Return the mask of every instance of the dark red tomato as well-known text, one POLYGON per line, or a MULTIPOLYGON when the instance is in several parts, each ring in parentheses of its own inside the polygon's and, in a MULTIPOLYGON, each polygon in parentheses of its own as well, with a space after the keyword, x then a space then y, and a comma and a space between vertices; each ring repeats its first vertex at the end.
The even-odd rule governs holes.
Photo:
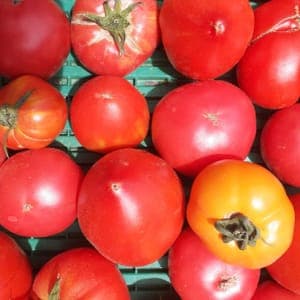
POLYGON ((53 148, 43 148, 34 150, 26 150, 17 153, 12 156, 3 163, 0 169, 0 224, 8 230, 18 235, 30 237, 40 237, 49 236, 61 232, 73 223, 76 218, 76 212, 77 198, 80 184, 83 176, 80 168, 66 153, 61 150, 53 148))
POLYGON ((19 300, 29 300, 29 295, 31 287, 32 281, 32 269, 28 258, 21 248, 15 241, 14 239, 5 233, 0 231, 0 295, 0 299, 19 300))
POLYGON ((35 1, 37 0, 14 0, 0 0, 0 34, 1 38, 0 57, 0 75, 11 78, 26 74, 36 75, 46 79, 54 75, 59 70, 66 58, 70 50, 70 25, 67 17, 55 1, 51 0, 35 1))
POLYGON ((158 19, 158 8, 156 0, 117 0, 113 1, 95 0, 76 0, 72 10, 71 39, 73 49, 76 56, 83 65, 90 71, 96 74, 103 75, 110 75, 125 76, 141 65, 144 61, 152 55, 158 43, 159 38, 158 19))
POLYGON ((66 102, 62 94, 56 88, 46 81, 36 76, 30 75, 23 75, 11 81, 6 85, 0 89, 0 140, 7 148, 16 149, 30 149, 41 148, 49 145, 60 133, 64 128, 68 115, 66 102))
POLYGON ((282 300, 300 300, 300 295, 291 292, 275 282, 274 282, 270 280, 266 280, 259 284, 252 299, 253 300, 263 300, 267 299, 282 300))
POLYGON ((298 294, 300 300, 300 284, 299 280, 300 276, 300 263, 299 259, 300 247, 300 193, 290 196, 295 212, 295 227, 293 239, 291 245, 283 255, 271 265, 267 269, 272 278, 278 282, 282 286, 293 292, 298 294))
POLYGON ((299 122, 300 116, 300 104, 298 103, 280 110, 271 115, 265 124, 262 131, 260 139, 260 148, 262 157, 267 166, 272 170, 274 174, 284 182, 296 187, 300 187, 300 167, 298 163, 300 159, 300 140, 299 136, 300 126, 299 122))
POLYGON ((169 274, 172 285, 180 296, 182 300, 188 300, 203 299, 244 300, 251 299, 257 286, 260 275, 260 270, 250 269, 245 268, 225 263, 210 252, 206 246, 196 234, 191 229, 187 228, 181 234, 175 242, 169 252, 169 274))
POLYGON ((146 151, 137 149, 128 148, 116 150, 107 154, 95 163, 88 172, 83 181, 79 195, 78 208, 78 219, 80 227, 84 235, 98 251, 107 258, 117 263, 130 266, 140 266, 154 262, 165 254, 180 233, 184 219, 184 194, 180 180, 172 168, 163 160, 159 157, 146 151))
POLYGON ((107 152, 119 148, 137 146, 146 136, 148 131, 150 114, 145 97, 131 84, 125 78, 114 76, 96 76, 83 84, 75 94, 71 103, 70 112, 70 119, 72 128, 75 135, 78 140, 86 149, 98 152, 107 152))
POLYGON ((256 104, 268 109, 280 109, 291 105, 297 101, 300 95, 300 40, 299 5, 297 0, 273 0, 259 6, 255 10, 255 28, 252 42, 245 54, 238 64, 237 73, 238 84, 250 97, 256 104))
POLYGON ((159 19, 163 46, 172 65, 181 73, 188 77, 202 80, 215 78, 225 73, 238 63, 250 41, 252 36, 254 25, 254 17, 253 10, 247 0, 237 0, 231 1, 229 6, 227 1, 211 0, 163 0, 159 19))
POLYGON ((61 253, 52 258, 40 269, 35 278, 32 289, 32 300, 42 300, 51 299, 68 300, 72 299, 89 300, 130 300, 129 292, 125 282, 120 272, 114 264, 106 259, 94 249, 90 248, 74 248, 61 253))
POLYGON ((153 142, 155 147, 163 158, 174 168, 179 172, 185 175, 194 176, 204 167, 210 163, 217 160, 227 158, 235 158, 244 159, 248 154, 253 143, 256 132, 256 116, 254 107, 251 101, 246 94, 237 87, 227 82, 219 80, 211 80, 186 84, 173 90, 164 96, 155 108, 152 120, 151 129, 153 142))

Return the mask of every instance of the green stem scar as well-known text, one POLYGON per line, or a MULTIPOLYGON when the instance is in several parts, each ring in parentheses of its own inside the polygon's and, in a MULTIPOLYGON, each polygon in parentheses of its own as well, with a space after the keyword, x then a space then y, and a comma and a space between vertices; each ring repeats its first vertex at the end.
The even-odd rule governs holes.
POLYGON ((55 282, 49 295, 49 300, 59 300, 60 298, 60 288, 61 280, 60 276, 58 276, 56 281, 55 282))

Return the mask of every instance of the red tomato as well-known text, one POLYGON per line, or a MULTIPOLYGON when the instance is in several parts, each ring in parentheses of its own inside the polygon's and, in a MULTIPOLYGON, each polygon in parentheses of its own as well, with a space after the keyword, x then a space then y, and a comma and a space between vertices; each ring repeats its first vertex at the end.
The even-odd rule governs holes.
POLYGON ((297 0, 273 0, 259 6, 255 10, 255 28, 252 42, 246 51, 245 54, 238 64, 237 73, 238 84, 252 99, 258 105, 270 109, 277 109, 289 106, 296 102, 300 95, 300 25, 298 21, 300 16, 299 9, 299 5, 297 0))
POLYGON ((217 80, 211 80, 186 84, 173 90, 163 97, 154 110, 151 127, 153 144, 162 157, 173 167, 179 172, 185 175, 194 176, 205 166, 214 161, 226 158, 236 158, 243 159, 248 155, 254 140, 256 132, 256 116, 253 104, 246 94, 238 88, 228 82, 217 80))
POLYGON ((114 264, 106 259, 95 250, 91 248, 75 248, 61 253, 52 258, 40 269, 35 278, 32 289, 32 300, 46 300, 51 299, 68 300, 72 299, 89 300, 95 299, 100 300, 129 300, 130 296, 125 282, 120 272, 114 264))
POLYGON ((1 38, 0 57, 0 75, 10 78, 26 74, 31 74, 46 78, 53 76, 59 70, 66 58, 70 50, 70 25, 66 16, 55 1, 51 0, 38 1, 34 0, 18 1, 0 0, 0 34, 1 38))
POLYGON ((15 240, 5 233, 0 231, 0 295, 0 299, 21 300, 29 300, 29 295, 31 287, 32 281, 32 269, 28 258, 21 248, 15 241, 15 240))
POLYGON ((150 114, 145 97, 132 85, 125 79, 121 77, 111 76, 97 76, 84 83, 75 94, 71 103, 70 112, 70 119, 72 128, 75 135, 79 142, 87 149, 98 152, 107 152, 119 148, 137 146, 146 136, 148 131, 150 114))
POLYGON ((242 56, 251 39, 254 26, 254 14, 248 0, 236 0, 230 1, 230 6, 226 1, 212 0, 164 0, 162 4, 159 20, 161 29, 162 42, 168 58, 173 66, 181 73, 188 77, 202 80, 215 78, 230 70, 239 60, 242 56))
POLYGON ((11 81, 6 85, 0 89, 0 141, 6 142, 6 147, 13 149, 22 149, 27 148, 31 149, 40 148, 47 146, 58 136, 65 126, 67 119, 67 105, 65 99, 59 91, 46 81, 36 76, 28 75, 23 75, 11 81))
POLYGON ((280 285, 286 288, 291 291, 300 295, 300 284, 299 280, 300 276, 300 263, 299 259, 300 245, 300 193, 290 196, 290 198, 295 208, 295 227, 294 234, 291 246, 287 250, 282 256, 271 265, 267 269, 272 278, 276 280, 280 285))
POLYGON ((3 145, 0 143, 0 167, 1 165, 5 160, 7 157, 6 158, 6 153, 5 153, 3 145))
POLYGON ((4 162, 0 169, 0 225, 12 232, 21 236, 36 237, 42 237, 52 235, 61 232, 74 222, 76 215, 77 196, 82 177, 82 172, 78 165, 65 153, 61 150, 52 148, 42 148, 44 149, 26 150, 16 153, 4 162))
POLYGON ((84 235, 98 251, 107 258, 123 265, 136 266, 145 265, 153 262, 165 254, 180 233, 184 219, 184 196, 181 182, 172 168, 161 158, 143 150, 127 148, 113 151, 107 154, 95 163, 88 172, 84 179, 79 193, 78 210, 78 219, 80 227, 84 235))
POLYGON ((233 265, 227 264, 212 254, 198 236, 188 228, 183 231, 170 250, 169 255, 169 274, 172 285, 180 296, 182 300, 209 299, 217 299, 244 300, 251 299, 257 286, 260 275, 260 269, 253 270, 233 265))
POLYGON ((98 0, 76 0, 72 10, 71 37, 72 46, 75 54, 79 60, 87 69, 95 74, 125 76, 141 65, 144 61, 152 55, 158 43, 158 9, 156 0, 121 0, 110 1, 98 0))
POLYGON ((273 172, 277 176, 284 182, 295 187, 300 187, 300 165, 297 163, 300 159, 300 141, 299 136, 300 126, 299 122, 300 116, 300 104, 298 103, 280 110, 276 112, 268 119, 263 128, 260 139, 260 145, 261 155, 265 163, 273 172))
POLYGON ((300 296, 291 292, 275 282, 271 281, 272 280, 269 280, 262 282, 258 287, 252 299, 253 300, 263 300, 267 299, 282 300, 300 300, 300 296))

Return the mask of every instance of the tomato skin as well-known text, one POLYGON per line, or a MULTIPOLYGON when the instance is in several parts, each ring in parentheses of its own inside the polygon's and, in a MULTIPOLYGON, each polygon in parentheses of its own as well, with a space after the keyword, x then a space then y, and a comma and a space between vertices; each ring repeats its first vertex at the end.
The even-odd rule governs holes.
POLYGON ((130 298, 127 286, 120 272, 114 264, 107 260, 94 249, 85 247, 67 250, 62 252, 51 259, 41 268, 35 277, 32 289, 32 300, 44 300, 48 299, 50 293, 56 281, 60 280, 59 300, 77 299, 84 300, 129 300, 130 298))
POLYGON ((260 149, 261 155, 265 163, 280 180, 294 187, 300 187, 300 169, 298 166, 297 162, 300 158, 300 153, 299 149, 300 145, 299 134, 300 127, 299 123, 300 111, 300 104, 297 103, 275 112, 269 118, 263 127, 260 139, 260 149))
POLYGON ((152 138, 154 146, 161 156, 174 168, 179 172, 185 175, 193 177, 197 175, 200 170, 210 163, 225 158, 235 158, 244 159, 249 153, 255 137, 256 131, 256 116, 253 104, 246 94, 241 90, 228 82, 220 80, 213 80, 209 81, 196 82, 183 85, 173 90, 164 96, 156 106, 153 113, 151 126, 152 138))
MULTIPOLYGON (((90 13, 99 16, 104 17, 104 10, 103 6, 104 0, 76 0, 72 10, 71 35, 71 41, 73 50, 76 56, 83 65, 86 68, 91 72, 100 75, 107 75, 124 76, 130 73, 143 63, 145 60, 151 56, 158 44, 159 39, 158 10, 157 1, 153 0, 145 0, 137 1, 131 0, 121 1, 122 10, 136 2, 140 3, 131 11, 127 19, 130 24, 125 30, 126 37, 124 47, 124 52, 120 53, 119 49, 108 31, 96 24, 84 19, 83 14, 90 13)), ((108 1, 111 8, 115 5, 116 1, 108 1)))
POLYGON ((9 78, 14 78, 22 75, 29 74, 35 75, 46 79, 52 77, 59 70, 66 58, 70 50, 70 25, 66 16, 57 3, 52 0, 37 1, 33 0, 19 1, 4 0, 0 2, 0 34, 1 38, 0 61, 0 75, 9 78))
POLYGON ((76 211, 78 191, 83 177, 83 173, 79 166, 63 151, 55 148, 41 148, 43 149, 27 150, 16 153, 4 162, 0 169, 0 204, 2 208, 0 212, 0 223, 3 227, 12 232, 19 235, 29 237, 44 237, 59 233, 64 230, 73 223, 76 218, 76 211))
POLYGON ((70 108, 70 119, 72 128, 75 135, 79 142, 88 150, 105 153, 120 148, 137 146, 146 136, 148 131, 150 115, 146 99, 138 90, 125 79, 121 77, 111 76, 97 76, 84 83, 74 95, 70 108))
POLYGON ((253 270, 233 265, 227 264, 212 254, 201 240, 189 227, 182 231, 182 232, 173 245, 169 252, 169 274, 172 285, 180 296, 182 300, 194 300, 196 294, 198 299, 231 299, 229 300, 251 299, 257 286, 260 275, 260 270, 253 270))
POLYGON ((2 146, 0 142, 0 167, 4 161, 5 161, 7 157, 6 156, 3 145, 2 146))
POLYGON ((103 255, 114 262, 124 265, 133 266, 139 266, 151 263, 163 256, 167 251, 180 233, 184 219, 184 195, 181 183, 174 170, 159 157, 143 150, 129 148, 112 151, 101 158, 93 165, 84 178, 79 194, 78 207, 78 219, 81 230, 90 243, 103 255))
POLYGON ((244 53, 252 36, 254 25, 254 13, 248 1, 242 0, 233 0, 229 6, 226 2, 214 0, 189 0, 185 1, 175 0, 164 0, 162 4, 159 20, 161 31, 161 36, 163 45, 169 60, 176 70, 188 77, 201 80, 213 79, 227 72, 237 63, 244 53))
POLYGON ((23 300, 29 300, 29 295, 33 278, 31 265, 28 258, 24 252, 14 239, 4 232, 0 231, 0 266, 1 264, 0 273, 0 299, 23 300))
MULTIPOLYGON (((192 229, 204 242, 211 251, 221 259, 230 264, 234 264, 253 269, 261 268, 269 265, 282 256, 292 242, 294 226, 295 213, 292 205, 281 182, 267 169, 257 164, 243 161, 229 159, 216 162, 209 165, 199 173, 193 182, 187 207, 187 220, 192 229), (243 214, 258 229, 259 233, 254 245, 247 245, 243 251, 235 240, 224 242, 221 233, 216 227, 216 221, 225 220, 237 214, 243 214)), ((230 230, 239 237, 246 231, 235 225, 231 225, 230 230)))
POLYGON ((11 107, 16 106, 19 100, 29 94, 23 104, 17 109, 16 122, 13 126, 1 121, 5 119, 6 113, 0 112, 0 141, 5 140, 8 148, 17 150, 22 149, 35 149, 48 146, 60 133, 63 129, 66 123, 68 115, 66 102, 62 94, 56 88, 46 81, 36 76, 30 75, 23 75, 11 81, 0 89, 0 111, 7 105, 11 107))

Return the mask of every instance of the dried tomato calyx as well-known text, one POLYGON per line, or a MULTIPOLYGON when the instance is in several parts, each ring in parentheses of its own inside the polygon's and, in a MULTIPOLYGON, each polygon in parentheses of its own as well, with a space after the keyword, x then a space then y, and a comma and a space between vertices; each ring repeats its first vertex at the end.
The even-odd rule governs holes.
POLYGON ((214 225, 216 229, 220 232, 223 242, 226 243, 233 241, 235 241, 237 245, 240 250, 245 250, 249 246, 255 246, 257 240, 260 236, 259 230, 247 217, 240 213, 237 213, 232 215, 228 218, 221 219, 216 221, 214 225))
POLYGON ((48 299, 51 300, 59 300, 60 298, 60 289, 61 279, 59 275, 58 274, 57 279, 54 284, 49 295, 48 299))
POLYGON ((87 13, 83 14, 84 18, 90 21, 95 23, 110 33, 118 48, 120 54, 124 54, 124 47, 126 36, 125 29, 131 24, 128 20, 128 16, 137 5, 141 4, 141 2, 136 2, 128 6, 122 10, 121 5, 121 0, 115 0, 115 5, 113 9, 109 6, 108 1, 105 1, 103 4, 105 15, 104 17, 91 13, 87 13))

